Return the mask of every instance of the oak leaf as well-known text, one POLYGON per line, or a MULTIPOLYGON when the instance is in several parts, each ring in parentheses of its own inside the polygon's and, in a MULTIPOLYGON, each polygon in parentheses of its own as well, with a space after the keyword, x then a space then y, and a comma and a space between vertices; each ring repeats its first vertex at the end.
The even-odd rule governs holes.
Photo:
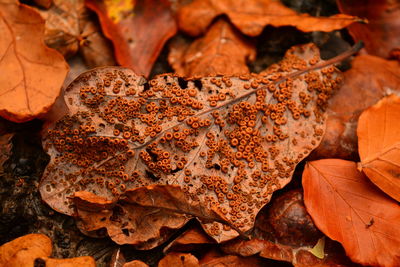
POLYGON ((91 68, 100 66, 115 65, 115 62, 111 45, 108 40, 103 37, 97 24, 91 20, 83 0, 54 0, 54 2, 48 10, 37 9, 45 20, 45 42, 50 47, 56 49, 60 52, 67 58, 75 55, 79 50, 85 62, 91 68))
POLYGON ((120 65, 133 69, 135 73, 140 75, 149 76, 152 67, 166 41, 176 33, 177 29, 175 21, 170 11, 169 1, 165 0, 158 0, 116 1, 108 1, 86 0, 86 6, 94 11, 99 17, 102 29, 106 37, 110 39, 114 45, 116 59, 120 65))
POLYGON ((399 59, 400 39, 400 32, 398 19, 400 15, 400 9, 397 1, 382 0, 378 1, 372 0, 337 0, 338 7, 341 12, 359 17, 368 20, 368 23, 361 24, 357 23, 350 25, 348 29, 355 42, 361 40, 365 42, 365 48, 369 54, 379 56, 385 58, 392 56, 399 59))
POLYGON ((338 158, 350 160, 358 160, 357 129, 358 120, 362 111, 373 105, 383 97, 393 93, 400 94, 400 62, 387 60, 371 55, 357 55, 351 63, 352 67, 348 71, 344 72, 344 80, 343 85, 339 91, 333 96, 329 102, 327 113, 328 114, 326 132, 319 147, 310 156, 316 159, 325 158, 338 158))
POLYGON ((252 228, 256 214, 269 200, 273 192, 285 186, 290 180, 296 164, 309 154, 319 143, 324 132, 326 102, 340 84, 340 72, 330 65, 336 58, 327 63, 319 59, 318 48, 311 44, 290 48, 281 62, 275 65, 275 73, 262 77, 255 75, 232 77, 222 76, 188 80, 172 75, 161 75, 148 82, 128 69, 113 67, 95 69, 81 75, 66 89, 65 100, 70 113, 50 127, 44 140, 44 147, 52 158, 44 173, 40 187, 42 198, 54 209, 68 215, 74 215, 74 206, 71 198, 77 191, 86 191, 111 201, 116 198, 122 201, 152 209, 177 213, 179 217, 198 217, 207 233, 219 242, 233 238, 252 228))
POLYGON ((304 201, 308 211, 319 229, 332 239, 341 242, 348 256, 354 261, 364 265, 379 266, 398 266, 400 258, 400 227, 399 223, 400 217, 400 208, 398 203, 388 197, 371 183, 366 176, 357 170, 356 163, 337 159, 327 159, 307 163, 303 175, 304 201))
POLYGON ((68 71, 68 66, 63 57, 56 51, 46 46, 43 41, 44 26, 44 22, 38 13, 33 9, 14 0, 4 0, 0 2, 0 30, 2 34, 0 41, 0 68, 2 72, 0 76, 0 116, 12 121, 18 122, 22 122, 30 120, 48 111, 55 101, 56 97, 60 94, 60 90, 65 77, 68 71))
POLYGON ((168 57, 169 62, 177 74, 184 77, 199 76, 212 76, 217 74, 224 75, 246 74, 250 72, 246 64, 247 61, 253 61, 255 58, 256 50, 253 44, 234 29, 231 24, 223 19, 220 19, 212 25, 204 36, 194 41, 190 44, 182 39, 176 39, 170 46, 170 51, 168 57))
POLYGON ((364 111, 360 116, 357 129, 360 159, 361 159, 360 166, 369 179, 383 191, 398 201, 400 201, 400 128, 398 123, 400 114, 400 97, 393 94, 382 99, 378 103, 364 111))
POLYGON ((234 25, 245 34, 251 36, 256 36, 260 34, 265 26, 270 25, 275 27, 286 26, 293 26, 304 32, 321 31, 327 32, 341 29, 355 22, 360 21, 357 17, 339 14, 329 17, 313 17, 307 14, 299 14, 293 10, 283 5, 280 1, 268 0, 234 1, 236 0, 194 0, 194 1, 178 10, 177 19, 179 28, 185 32, 193 36, 204 34, 214 18, 220 15, 226 14, 234 25))

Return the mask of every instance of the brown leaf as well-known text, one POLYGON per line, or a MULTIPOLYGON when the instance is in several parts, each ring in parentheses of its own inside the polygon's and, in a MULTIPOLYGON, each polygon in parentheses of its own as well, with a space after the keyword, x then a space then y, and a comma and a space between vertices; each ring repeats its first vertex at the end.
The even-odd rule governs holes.
POLYGON ((203 267, 212 267, 216 266, 221 267, 227 267, 231 266, 240 267, 267 267, 263 261, 259 258, 255 257, 243 257, 231 255, 225 255, 227 256, 213 257, 209 257, 206 259, 202 259, 200 262, 200 266, 203 267))
POLYGON ((400 258, 400 208, 398 204, 379 190, 361 173, 357 169, 356 163, 337 159, 329 159, 309 162, 306 166, 303 175, 304 200, 308 211, 319 229, 329 237, 340 242, 343 246, 348 256, 354 261, 364 265, 381 266, 398 266, 400 258))
POLYGON ((113 42, 114 46, 116 59, 120 65, 133 69, 136 74, 147 76, 150 74, 151 69, 159 54, 165 42, 176 33, 177 30, 175 21, 172 16, 169 6, 169 1, 165 0, 111 1, 86 0, 86 6, 96 12, 99 17, 104 34, 113 42))
POLYGON ((326 132, 320 145, 312 154, 312 157, 316 159, 333 157, 337 158, 357 160, 358 156, 357 136, 356 132, 358 119, 362 111, 371 106, 386 95, 393 93, 400 94, 400 64, 396 61, 390 61, 378 57, 367 55, 358 55, 352 62, 352 68, 344 73, 344 83, 340 90, 331 98, 327 111, 328 115, 326 132))
POLYGON ((94 231, 102 228, 106 228, 109 236, 118 244, 131 244, 140 249, 150 249, 156 247, 170 238, 173 232, 171 229, 179 229, 188 221, 188 217, 175 212, 157 207, 146 207, 124 201, 117 203, 113 203, 91 193, 87 192, 76 192, 74 198, 74 202, 76 206, 78 215, 83 223, 83 229, 86 231, 94 231))
POLYGON ((182 40, 178 40, 171 45, 168 60, 178 75, 187 77, 198 76, 212 76, 218 74, 222 75, 247 74, 249 70, 246 64, 247 61, 254 61, 256 50, 254 45, 252 44, 233 28, 230 24, 223 19, 221 19, 214 23, 204 37, 202 37, 189 44, 182 40))
MULTIPOLYGON (((87 191, 109 200, 117 197, 130 204, 122 208, 134 213, 130 219, 142 221, 144 217, 134 218, 154 208, 161 212, 172 212, 185 218, 197 216, 206 232, 219 242, 234 238, 252 228, 257 213, 269 200, 273 192, 285 186, 290 180, 295 166, 317 146, 324 132, 324 111, 327 101, 339 84, 340 74, 334 67, 322 67, 317 48, 312 44, 289 49, 282 63, 275 65, 276 72, 263 78, 256 75, 233 77, 207 77, 196 80, 187 80, 171 75, 161 75, 148 82, 128 69, 115 67, 101 68, 82 74, 66 90, 65 99, 71 114, 53 124, 44 141, 44 146, 52 158, 45 171, 40 187, 42 197, 52 208, 65 214, 71 215, 75 212, 70 198, 76 191, 87 191), (135 211, 131 205, 143 206, 143 211, 135 211)), ((124 236, 119 225, 115 225, 119 236, 124 236)))
POLYGON ((76 54, 79 49, 88 66, 92 68, 100 66, 115 65, 112 49, 111 45, 108 40, 103 37, 97 24, 91 21, 83 0, 55 0, 50 9, 46 10, 38 10, 45 20, 45 41, 47 45, 59 51, 67 58, 76 54))
POLYGON ((84 267, 96 267, 96 264, 94 258, 90 256, 81 256, 83 257, 79 257, 64 259, 43 258, 42 260, 44 261, 42 266, 51 267, 61 267, 59 266, 66 267, 77 267, 75 266, 84 267))
POLYGON ((52 246, 50 238, 42 234, 29 234, 13 240, 0 246, 0 266, 7 266, 11 267, 24 266, 32 266, 35 259, 39 257, 49 257, 52 251, 52 246))
POLYGON ((304 206, 302 192, 299 190, 292 190, 274 199, 271 205, 265 207, 258 213, 253 233, 249 241, 237 239, 228 242, 222 245, 222 249, 225 253, 246 256, 258 255, 264 258, 271 259, 293 263, 295 267, 326 266, 353 266, 350 261, 346 256, 343 249, 340 244, 329 239, 325 241, 325 245, 322 252, 323 257, 319 258, 312 254, 311 249, 322 239, 327 239, 317 229, 308 213, 306 211, 304 206))
POLYGON ((369 54, 379 56, 387 59, 393 51, 400 49, 400 32, 398 19, 400 15, 400 9, 397 1, 383 0, 378 1, 372 0, 337 0, 338 6, 341 12, 359 17, 368 20, 368 23, 362 24, 358 23, 350 25, 348 29, 354 40, 357 41, 361 40, 365 42, 365 47, 369 54))
POLYGON ((50 8, 53 2, 53 0, 33 0, 35 3, 36 4, 43 8, 47 9, 50 8))
POLYGON ((400 98, 395 95, 391 95, 382 99, 376 104, 363 112, 359 119, 357 131, 359 146, 359 152, 361 161, 360 166, 369 179, 383 191, 398 201, 400 201, 400 130, 398 122, 400 114, 400 98))
POLYGON ((2 71, 0 78, 0 115, 9 120, 17 122, 22 122, 30 120, 48 111, 55 101, 56 97, 60 94, 60 90, 64 79, 68 71, 68 66, 61 55, 56 51, 45 46, 43 41, 44 23, 39 14, 34 10, 13 0, 8 0, 0 2, 0 27, 2 34, 0 41, 0 67, 2 71))
POLYGON ((148 267, 148 265, 143 262, 138 260, 136 260, 129 262, 125 263, 122 267, 148 267))
POLYGON ((180 267, 200 267, 199 262, 197 258, 191 254, 187 253, 179 253, 171 252, 162 259, 160 261, 158 264, 158 267, 169 267, 173 266, 180 267))
POLYGON ((214 18, 220 15, 226 14, 232 23, 245 34, 251 36, 256 36, 260 34, 265 26, 270 25, 275 27, 286 26, 293 26, 304 32, 319 31, 323 31, 327 32, 344 28, 352 23, 360 20, 356 17, 340 14, 329 17, 313 17, 307 14, 299 14, 293 10, 283 5, 280 1, 266 0, 250 0, 245 1, 225 0, 195 0, 180 9, 177 14, 178 25, 180 29, 193 36, 197 36, 205 33, 208 27, 214 18))
POLYGON ((196 227, 192 227, 183 233, 164 248, 163 252, 170 251, 195 251, 203 246, 208 247, 212 244, 215 244, 215 241, 206 234, 202 228, 196 227))
POLYGON ((12 144, 11 140, 14 135, 15 134, 10 133, 8 134, 4 134, 0 135, 0 176, 3 172, 3 166, 6 161, 10 158, 12 151, 12 144))

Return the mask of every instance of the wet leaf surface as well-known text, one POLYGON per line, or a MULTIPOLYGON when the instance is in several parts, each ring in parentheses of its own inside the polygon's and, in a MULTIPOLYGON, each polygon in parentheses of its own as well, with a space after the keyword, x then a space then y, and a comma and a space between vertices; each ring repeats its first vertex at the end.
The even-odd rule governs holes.
POLYGON ((127 69, 119 68, 101 68, 81 75, 68 87, 65 98, 71 114, 52 125, 43 144, 52 158, 45 172, 40 187, 42 198, 55 210, 70 215, 75 211, 70 198, 76 191, 87 191, 109 200, 116 198, 151 209, 156 208, 167 209, 190 217, 195 216, 201 221, 206 232, 219 242, 233 238, 252 228, 256 214, 269 200, 273 192, 287 184, 297 163, 312 151, 318 144, 324 132, 324 111, 326 102, 341 80, 339 72, 333 67, 316 68, 316 63, 325 64, 319 59, 317 47, 310 45, 291 48, 282 62, 273 66, 275 71, 268 76, 210 77, 193 80, 186 80, 172 75, 162 75, 148 82, 127 69))
POLYGON ((399 230, 400 208, 398 203, 387 196, 370 182, 366 176, 357 170, 356 163, 337 159, 328 159, 309 162, 306 166, 303 176, 304 200, 308 211, 319 229, 329 237, 340 242, 343 246, 348 256, 354 261, 364 265, 379 266, 397 266, 399 261, 400 247, 399 230))
POLYGON ((330 17, 313 17, 307 14, 300 14, 285 6, 280 1, 266 0, 237 1, 229 0, 195 0, 180 9, 177 14, 179 28, 190 35, 197 36, 205 33, 207 29, 215 17, 222 15, 227 15, 232 23, 245 34, 251 36, 256 36, 260 34, 266 25, 270 25, 275 27, 288 26, 293 26, 304 32, 319 31, 325 31, 327 32, 344 28, 353 23, 361 20, 356 17, 340 14, 334 15, 330 17))
POLYGON ((64 79, 68 71, 68 66, 61 55, 56 51, 45 46, 43 41, 44 37, 44 22, 40 16, 35 10, 12 0, 4 0, 0 2, 0 30, 2 34, 0 41, 0 67, 2 71, 0 78, 0 115, 9 120, 17 122, 22 122, 30 120, 48 111, 55 101, 56 97, 60 94, 60 90, 64 79), (20 101, 10 101, 10 99, 17 99, 20 101))
POLYGON ((359 143, 359 152, 361 160, 360 166, 369 179, 382 190, 390 196, 400 202, 400 128, 397 123, 400 115, 400 98, 395 95, 391 95, 382 99, 376 104, 363 112, 360 117, 358 124, 357 132, 359 143))

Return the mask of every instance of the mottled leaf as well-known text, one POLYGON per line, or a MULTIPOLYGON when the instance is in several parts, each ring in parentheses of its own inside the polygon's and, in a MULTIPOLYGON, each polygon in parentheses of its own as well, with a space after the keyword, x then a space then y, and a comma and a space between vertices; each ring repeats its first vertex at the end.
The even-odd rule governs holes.
POLYGON ((340 73, 333 67, 319 59, 318 50, 313 44, 290 48, 281 63, 274 65, 275 73, 262 77, 251 75, 235 77, 207 77, 187 80, 173 75, 161 75, 148 82, 128 69, 113 67, 96 69, 80 75, 66 90, 65 98, 70 114, 51 126, 44 141, 44 146, 52 158, 45 171, 40 187, 42 198, 54 209, 68 215, 74 214, 74 206, 70 198, 76 191, 87 191, 109 200, 116 198, 148 208, 156 208, 178 213, 182 216, 196 217, 201 221, 206 232, 219 242, 233 238, 252 228, 257 213, 269 200, 273 192, 285 186, 289 181, 296 165, 317 146, 324 132, 325 110, 328 99, 339 85, 340 73))

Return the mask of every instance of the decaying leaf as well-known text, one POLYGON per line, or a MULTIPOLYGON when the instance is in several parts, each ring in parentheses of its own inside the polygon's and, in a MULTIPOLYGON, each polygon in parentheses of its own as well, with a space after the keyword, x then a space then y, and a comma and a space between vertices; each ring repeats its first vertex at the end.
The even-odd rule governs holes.
POLYGON ((104 38, 100 32, 99 26, 92 21, 90 19, 83 0, 55 0, 50 9, 46 10, 38 10, 45 20, 45 41, 48 46, 58 50, 66 57, 69 57, 76 54, 79 50, 88 66, 93 68, 94 67, 111 65, 115 65, 115 62, 111 45, 108 40, 104 38))
POLYGON ((359 144, 359 152, 361 161, 360 166, 369 179, 383 191, 398 201, 400 201, 400 125, 398 124, 400 113, 400 97, 395 95, 391 95, 382 99, 375 105, 364 111, 359 118, 357 132, 359 144))
MULTIPOLYGON (((79 76, 66 90, 65 99, 71 113, 51 126, 44 141, 44 147, 51 156, 51 161, 46 168, 40 187, 42 198, 54 209, 68 215, 74 214, 74 206, 70 198, 78 191, 86 191, 109 200, 117 198, 133 205, 143 206, 146 212, 150 209, 179 213, 179 217, 196 217, 201 221, 206 232, 219 242, 231 239, 252 228, 257 213, 269 200, 274 191, 283 187, 290 181, 295 166, 317 146, 324 132, 325 110, 328 99, 337 88, 342 78, 337 70, 319 58, 318 48, 310 44, 289 49, 284 59, 274 66, 275 73, 267 76, 247 75, 236 77, 221 76, 187 80, 173 75, 161 75, 148 82, 128 69, 113 67, 95 69, 79 76)), ((110 222, 118 220, 114 217, 104 219, 110 222)), ((139 220, 143 221, 147 218, 142 216, 139 220)), ((154 225, 148 221, 148 227, 154 225)))
POLYGON ((10 133, 8 134, 6 134, 0 135, 0 174, 4 173, 3 172, 3 166, 4 164, 9 158, 11 156, 12 144, 11 140, 14 135, 15 134, 10 133))
POLYGON ((55 267, 60 266, 71 267, 75 266, 90 267, 96 267, 93 257, 86 256, 67 259, 59 259, 47 258, 51 255, 52 249, 52 244, 50 238, 42 234, 29 234, 13 240, 0 246, 0 266, 18 267, 23 266, 40 266, 55 267))
POLYGON ((162 259, 160 261, 158 264, 158 267, 169 267, 173 266, 180 267, 200 267, 199 262, 197 258, 191 254, 187 253, 181 253, 171 252, 162 259))
POLYGON ((44 29, 44 22, 38 13, 33 9, 19 3, 15 0, 2 0, 0 3, 0 31, 2 35, 0 39, 0 67, 1 71, 0 80, 0 115, 9 120, 17 122, 22 122, 30 120, 48 111, 55 101, 56 97, 60 94, 60 90, 65 77, 68 71, 68 66, 61 55, 56 51, 45 46, 43 39, 44 29))
POLYGON ((207 246, 208 248, 211 244, 215 244, 215 241, 206 234, 203 229, 196 227, 192 227, 183 233, 164 248, 164 252, 173 251, 196 251, 196 248, 198 248, 202 246, 207 246))
MULTIPOLYGON (((337 159, 329 159, 309 162, 306 166, 303 175, 304 200, 308 211, 319 229, 332 239, 339 241, 343 246, 348 256, 354 261, 364 265, 379 266, 398 266, 400 259, 400 208, 398 203, 388 197, 374 186, 357 168, 356 163, 337 159)), ((376 140, 382 141, 378 137, 376 140)))
POLYGON ((400 9, 398 1, 384 0, 337 0, 338 6, 341 12, 359 17, 368 20, 368 23, 363 24, 357 23, 350 25, 348 29, 355 41, 361 40, 365 42, 365 47, 369 54, 387 58, 390 56, 399 57, 400 41, 399 19, 400 13, 400 9), (397 52, 397 56, 392 54, 397 52))
POLYGON ((272 265, 266 265, 264 261, 258 257, 244 257, 233 255, 227 255, 217 256, 211 255, 207 255, 202 259, 200 261, 200 265, 198 266, 205 267, 215 267, 213 266, 224 267, 232 266, 239 267, 263 267, 274 266, 272 265))
POLYGON ((176 24, 169 7, 169 1, 164 0, 110 1, 86 0, 86 6, 96 12, 99 17, 104 34, 113 42, 116 59, 120 65, 133 69, 137 74, 147 76, 149 75, 152 67, 166 41, 176 33, 177 29, 176 24))
POLYGON ((231 24, 223 19, 221 19, 214 23, 204 37, 200 38, 189 44, 183 40, 179 39, 171 45, 168 60, 178 75, 186 77, 199 76, 215 76, 216 74, 225 75, 232 75, 247 74, 250 72, 245 62, 254 60, 256 51, 255 46, 253 45, 234 29, 231 24))
POLYGON ((280 1, 274 0, 243 0, 239 1, 235 0, 195 0, 180 9, 177 14, 179 28, 185 32, 193 36, 204 34, 214 18, 220 15, 226 14, 232 23, 245 34, 251 36, 256 36, 260 34, 265 26, 269 25, 277 27, 284 26, 293 26, 304 32, 319 31, 323 31, 327 32, 340 29, 360 20, 356 17, 340 14, 329 17, 313 17, 307 14, 299 14, 293 10, 283 5, 280 1))
POLYGON ((343 85, 338 92, 332 98, 329 102, 327 113, 328 114, 326 132, 319 147, 312 152, 312 157, 317 159, 324 158, 336 158, 358 160, 357 131, 357 127, 358 119, 362 111, 373 105, 383 97, 393 93, 400 94, 400 66, 399 62, 386 60, 381 58, 369 55, 360 55, 355 57, 352 63, 352 68, 344 73, 344 80, 343 85))

